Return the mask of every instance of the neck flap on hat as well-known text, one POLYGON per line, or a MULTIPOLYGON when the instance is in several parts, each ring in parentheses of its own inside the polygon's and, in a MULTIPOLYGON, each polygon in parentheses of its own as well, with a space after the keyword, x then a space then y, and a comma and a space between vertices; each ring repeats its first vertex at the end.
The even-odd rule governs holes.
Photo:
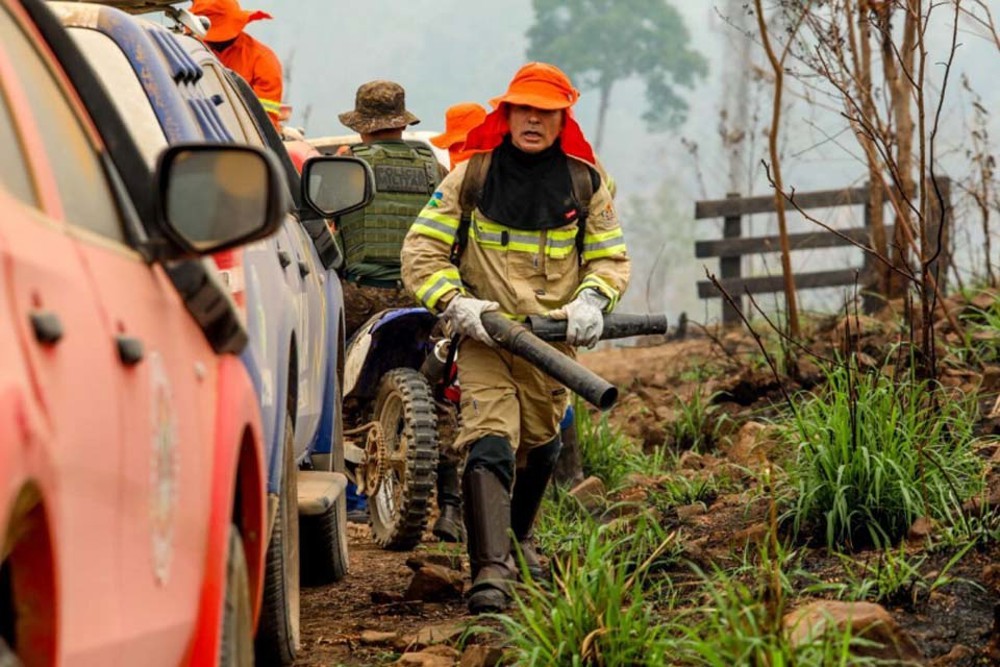
MULTIPOLYGON (((507 115, 507 103, 501 103, 497 109, 490 113, 480 125, 470 131, 467 137, 464 148, 469 151, 476 152, 491 150, 501 144, 510 131, 507 115)), ((584 136, 583 132, 576 120, 571 109, 567 108, 564 112, 564 126, 559 138, 562 150, 566 154, 583 160, 591 165, 596 165, 596 159, 593 149, 584 136)))

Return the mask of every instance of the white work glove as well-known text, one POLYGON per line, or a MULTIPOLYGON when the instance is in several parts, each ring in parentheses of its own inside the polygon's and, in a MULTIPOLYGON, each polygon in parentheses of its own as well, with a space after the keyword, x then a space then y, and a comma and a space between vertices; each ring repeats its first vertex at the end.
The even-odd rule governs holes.
POLYGON ((611 301, 594 289, 585 289, 578 294, 576 298, 558 310, 550 312, 546 315, 553 319, 563 319, 567 320, 566 342, 571 345, 592 348, 600 339, 603 328, 603 310, 611 301))
POLYGON ((481 319, 483 313, 499 309, 499 303, 458 295, 451 299, 442 315, 443 319, 450 324, 454 333, 472 338, 478 341, 493 347, 495 343, 486 330, 481 319))

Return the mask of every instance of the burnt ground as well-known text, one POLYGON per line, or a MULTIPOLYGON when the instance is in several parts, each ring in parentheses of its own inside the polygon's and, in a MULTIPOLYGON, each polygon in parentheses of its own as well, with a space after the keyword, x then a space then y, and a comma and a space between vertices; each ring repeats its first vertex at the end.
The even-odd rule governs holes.
MULTIPOLYGON (((442 602, 409 602, 401 600, 414 573, 405 563, 415 552, 394 552, 382 550, 371 540, 367 526, 349 524, 350 542, 350 573, 344 580, 325 587, 302 589, 302 646, 296 666, 362 666, 392 664, 410 643, 407 638, 426 628, 446 624, 471 624, 474 620, 467 615, 464 601, 459 599, 442 602), (400 639, 382 641, 372 644, 362 643, 362 634, 366 631, 399 633, 400 639)), ((416 553, 450 554, 459 558, 463 550, 454 546, 441 544, 428 534, 416 553)))
MULTIPOLYGON (((679 579, 691 578, 690 561, 708 572, 714 565, 734 566, 767 531, 769 501, 757 486, 759 477, 752 472, 755 459, 736 444, 743 423, 772 416, 783 395, 752 338, 739 332, 703 334, 646 347, 605 349, 582 356, 583 363, 624 389, 618 405, 610 412, 609 421, 649 453, 665 446, 680 454, 688 445, 675 426, 684 419, 684 405, 700 394, 707 406, 701 453, 681 456, 670 474, 721 480, 718 493, 705 500, 705 510, 679 518, 671 508, 657 508, 660 519, 679 528, 685 560, 662 574, 679 579)), ((481 624, 465 614, 464 601, 402 602, 414 572, 405 563, 414 554, 382 551, 369 539, 367 527, 351 525, 351 573, 342 583, 302 592, 302 648, 297 665, 383 665, 395 663, 406 649, 415 650, 427 642, 418 637, 428 626, 446 629, 451 646, 463 643, 462 627, 481 624), (366 632, 396 633, 396 638, 366 636, 366 632)), ((958 549, 934 540, 938 529, 932 527, 930 540, 914 539, 903 546, 906 556, 920 563, 920 581, 884 605, 936 667, 1000 664, 994 616, 1000 608, 1000 544, 994 541, 969 549, 955 564, 947 565, 958 549)), ((812 350, 827 356, 847 345, 874 367, 887 361, 882 355, 898 337, 887 317, 858 320, 847 327, 834 319, 810 331, 812 350)), ((978 396, 984 416, 995 409, 1000 382, 1000 368, 959 364, 942 349, 942 384, 978 396)), ((808 582, 849 583, 843 558, 824 549, 800 543, 791 545, 798 555, 788 574, 796 591, 808 582)), ((987 464, 987 487, 978 509, 967 513, 996 520, 1000 499, 1000 446, 986 439, 979 452, 987 464)), ((647 506, 647 491, 660 482, 654 477, 638 479, 608 500, 647 506)), ((789 391, 809 388, 822 381, 822 373, 806 359, 783 383, 789 391)), ((461 546, 441 545, 428 535, 416 552, 450 556, 455 563, 464 555, 461 546)), ((978 430, 985 436, 1000 435, 1000 416, 983 419, 978 430)), ((500 633, 477 633, 471 642, 502 644, 500 633)), ((859 550, 850 555, 854 563, 876 562, 875 552, 859 550)), ((831 597, 830 588, 789 601, 792 607, 811 597, 831 597)), ((782 452, 767 451, 768 458, 780 461, 782 452)), ((444 651, 458 663, 458 651, 444 651)))

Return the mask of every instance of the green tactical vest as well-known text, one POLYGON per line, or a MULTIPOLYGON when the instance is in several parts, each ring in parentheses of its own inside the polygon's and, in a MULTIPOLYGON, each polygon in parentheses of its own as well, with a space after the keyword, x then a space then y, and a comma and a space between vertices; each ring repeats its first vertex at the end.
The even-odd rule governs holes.
POLYGON ((340 223, 345 249, 348 273, 359 264, 375 264, 383 266, 399 267, 401 250, 405 235, 435 190, 440 180, 438 164, 431 149, 416 142, 391 141, 372 144, 360 144, 352 147, 352 154, 371 165, 375 179, 375 193, 373 201, 365 208, 342 217, 340 223))

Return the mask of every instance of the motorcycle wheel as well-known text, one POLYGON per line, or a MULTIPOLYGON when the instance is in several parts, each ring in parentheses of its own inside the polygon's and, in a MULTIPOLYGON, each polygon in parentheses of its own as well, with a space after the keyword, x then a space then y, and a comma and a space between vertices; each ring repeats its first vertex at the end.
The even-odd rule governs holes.
POLYGON ((391 371, 382 378, 375 403, 374 417, 380 424, 384 440, 382 481, 377 491, 368 499, 374 540, 382 547, 391 550, 410 550, 419 543, 427 524, 430 501, 435 482, 438 457, 437 416, 430 386, 424 376, 414 369, 400 368, 391 371))

